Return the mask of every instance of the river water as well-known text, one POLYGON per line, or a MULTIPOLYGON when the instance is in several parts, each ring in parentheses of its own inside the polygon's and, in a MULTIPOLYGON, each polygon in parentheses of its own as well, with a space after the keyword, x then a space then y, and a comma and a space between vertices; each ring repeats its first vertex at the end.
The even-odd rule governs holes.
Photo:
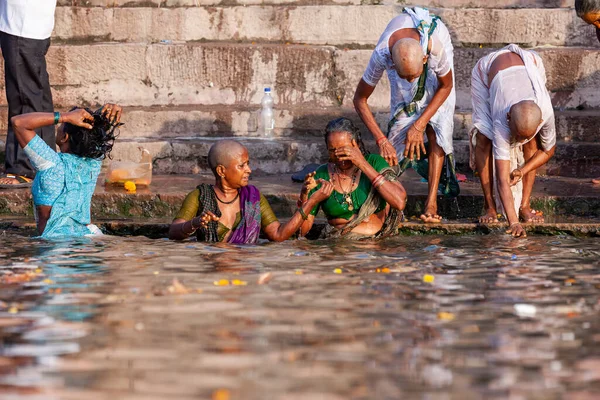
POLYGON ((145 239, 108 237, 98 240, 46 242, 11 235, 0 237, 0 399, 209 399, 216 400, 253 399, 326 400, 349 399, 600 399, 600 250, 597 239, 536 236, 517 241, 505 235, 400 237, 378 242, 315 242, 301 241, 245 247, 145 239))

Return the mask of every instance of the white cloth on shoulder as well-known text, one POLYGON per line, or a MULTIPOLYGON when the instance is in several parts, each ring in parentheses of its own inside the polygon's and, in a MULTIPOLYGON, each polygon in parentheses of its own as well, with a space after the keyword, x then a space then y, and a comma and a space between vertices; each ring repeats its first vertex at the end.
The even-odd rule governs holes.
MULTIPOLYGON (((545 69, 541 58, 534 51, 524 50, 517 45, 511 44, 480 59, 472 70, 471 88, 473 112, 473 122, 474 128, 470 134, 471 167, 475 169, 474 161, 476 140, 475 129, 493 142, 493 159, 510 161, 512 170, 524 165, 524 158, 522 148, 523 142, 511 144, 511 134, 507 117, 511 107, 515 104, 527 100, 532 100, 536 102, 542 111, 542 121, 538 130, 542 147, 546 152, 556 145, 556 134, 554 114, 550 97, 545 85, 546 81, 545 69), (490 68, 498 56, 512 51, 523 59, 525 66, 515 66, 499 71, 490 84, 489 79, 490 68)), ((518 215, 522 197, 522 181, 511 188, 514 197, 515 211, 518 215)), ((494 181, 496 204, 500 206, 499 210, 505 214, 498 194, 496 174, 494 164, 494 181)))
MULTIPOLYGON (((414 6, 414 9, 406 8, 404 12, 392 19, 384 31, 380 38, 362 78, 368 85, 375 87, 386 70, 391 88, 390 111, 390 121, 399 109, 412 102, 418 89, 418 79, 411 82, 400 78, 395 69, 389 47, 389 40, 392 34, 401 29, 423 27, 419 30, 421 45, 425 55, 431 41, 430 52, 428 62, 428 74, 425 87, 425 96, 417 103, 416 112, 410 116, 405 113, 397 117, 396 122, 390 131, 388 138, 400 156, 404 152, 406 134, 411 125, 415 122, 429 104, 439 86, 438 78, 446 75, 453 70, 453 48, 449 31, 443 22, 439 18, 435 21, 436 27, 430 38, 429 33, 429 28, 433 22, 433 16, 425 9, 414 6)), ((456 99, 454 87, 450 95, 429 122, 436 133, 436 140, 447 155, 453 153, 453 144, 452 139, 454 123, 454 114, 456 99)))

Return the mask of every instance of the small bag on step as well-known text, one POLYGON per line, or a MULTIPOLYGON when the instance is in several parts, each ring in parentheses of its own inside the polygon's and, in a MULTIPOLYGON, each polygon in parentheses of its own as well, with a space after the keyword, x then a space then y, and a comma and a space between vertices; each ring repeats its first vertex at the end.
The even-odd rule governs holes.
POLYGON ((127 181, 131 181, 138 185, 150 185, 152 178, 152 159, 148 150, 140 148, 141 154, 141 158, 139 162, 129 161, 111 161, 109 164, 105 182, 108 184, 122 184, 127 181))

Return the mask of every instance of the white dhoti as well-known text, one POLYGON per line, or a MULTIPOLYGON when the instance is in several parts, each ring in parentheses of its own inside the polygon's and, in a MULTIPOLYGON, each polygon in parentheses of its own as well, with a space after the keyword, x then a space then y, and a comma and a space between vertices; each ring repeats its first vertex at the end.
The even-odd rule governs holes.
MULTIPOLYGON (((509 160, 511 171, 521 167, 525 164, 522 145, 525 143, 511 143, 511 135, 507 117, 511 107, 519 102, 529 100, 534 101, 540 108, 542 112, 542 122, 538 130, 542 147, 546 151, 554 147, 556 140, 554 114, 549 94, 545 86, 546 82, 545 70, 541 59, 535 52, 524 50, 513 44, 492 53, 478 61, 472 72, 471 90, 473 111, 473 123, 474 127, 470 135, 470 160, 471 168, 475 169, 476 130, 493 142, 492 153, 494 160, 509 160), (524 66, 514 66, 499 71, 491 82, 489 82, 489 72, 492 64, 498 56, 507 52, 512 52, 519 55, 524 62, 524 66)), ((522 180, 511 188, 514 200, 515 211, 518 216, 521 204, 523 187, 522 180)), ((494 164, 494 186, 495 200, 499 211, 506 216, 499 194, 495 163, 494 164)))
MULTIPOLYGON (((435 94, 439 85, 437 75, 430 73, 427 78, 424 97, 421 101, 416 103, 417 107, 414 115, 409 116, 404 113, 397 116, 395 122, 390 129, 388 139, 396 150, 400 159, 405 147, 406 135, 409 129, 421 115, 435 94)), ((454 87, 450 95, 429 122, 429 124, 435 132, 437 144, 443 149, 444 153, 448 155, 453 153, 453 139, 454 117, 456 98, 454 87)), ((410 98, 412 95, 410 91, 405 91, 406 98, 410 98)), ((424 133, 425 142, 429 141, 424 133)))
MULTIPOLYGON (((438 77, 444 76, 453 71, 453 47, 448 29, 440 19, 431 15, 428 10, 417 7, 404 9, 403 13, 392 19, 381 36, 363 76, 363 80, 369 85, 375 87, 385 70, 390 82, 391 91, 390 108, 390 120, 394 122, 390 128, 388 138, 400 157, 405 148, 406 133, 410 127, 420 116, 427 107, 438 89, 439 85, 438 77), (389 40, 392 34, 401 29, 417 29, 420 35, 420 41, 423 53, 428 55, 427 70, 424 96, 416 102, 415 97, 419 88, 419 78, 411 82, 400 78, 393 63, 389 48, 389 40), (412 109, 408 112, 396 113, 410 104, 412 109)), ((454 115, 456 99, 455 89, 453 88, 450 95, 429 122, 435 132, 438 145, 448 154, 453 153, 453 138, 454 115)))

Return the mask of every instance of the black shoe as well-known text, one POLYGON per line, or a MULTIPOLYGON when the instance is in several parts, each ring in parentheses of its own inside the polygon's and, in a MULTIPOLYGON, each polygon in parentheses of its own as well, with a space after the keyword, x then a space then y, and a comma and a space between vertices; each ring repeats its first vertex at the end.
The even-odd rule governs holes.
POLYGON ((300 182, 300 183, 304 182, 305 176, 310 173, 316 171, 316 169, 321 165, 312 163, 307 165, 303 168, 303 169, 293 174, 291 178, 293 182, 300 182))

